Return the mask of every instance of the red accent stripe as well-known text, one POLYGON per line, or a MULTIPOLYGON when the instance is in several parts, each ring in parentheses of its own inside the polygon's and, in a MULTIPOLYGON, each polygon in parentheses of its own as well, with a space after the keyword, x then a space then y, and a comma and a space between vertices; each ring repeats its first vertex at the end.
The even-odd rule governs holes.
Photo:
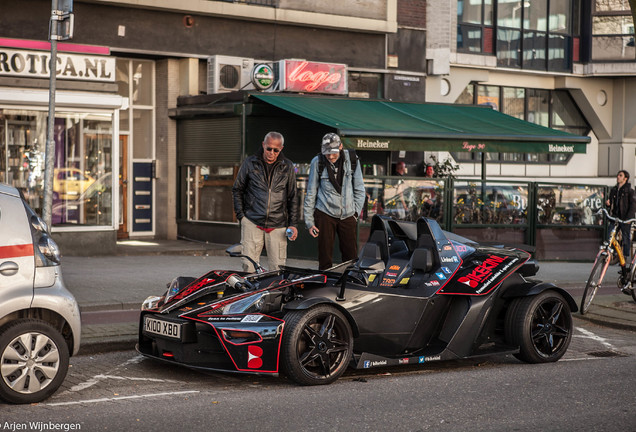
MULTIPOLYGON (((50 51, 51 47, 50 42, 43 41, 0 38, 0 46, 15 48, 38 50, 50 51)), ((66 52, 71 52, 91 54, 110 55, 110 48, 103 46, 84 45, 65 43, 58 43, 57 46, 59 51, 66 52)))
POLYGON ((27 256, 33 256, 34 252, 33 244, 29 243, 29 244, 16 245, 6 246, 0 246, 0 259, 13 258, 27 256))

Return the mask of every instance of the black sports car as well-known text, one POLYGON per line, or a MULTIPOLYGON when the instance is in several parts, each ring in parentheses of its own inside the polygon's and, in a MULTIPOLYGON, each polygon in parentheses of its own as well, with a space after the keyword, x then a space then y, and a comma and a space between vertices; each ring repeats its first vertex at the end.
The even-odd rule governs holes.
MULTIPOLYGON (((177 277, 162 297, 150 297, 144 302, 140 319, 138 351, 145 356, 204 370, 268 374, 283 373, 297 383, 306 385, 327 384, 339 378, 348 366, 359 368, 413 364, 486 355, 511 353, 521 360, 532 363, 557 361, 565 354, 572 336, 572 312, 578 309, 568 292, 552 284, 530 279, 539 268, 526 251, 500 246, 484 246, 442 230, 435 220, 422 218, 415 222, 396 221, 382 216, 373 216, 369 240, 362 249, 358 260, 344 263, 325 271, 287 267, 279 271, 248 273, 214 270, 199 278, 177 277)), ((240 256, 240 245, 227 249, 231 256, 240 256)))

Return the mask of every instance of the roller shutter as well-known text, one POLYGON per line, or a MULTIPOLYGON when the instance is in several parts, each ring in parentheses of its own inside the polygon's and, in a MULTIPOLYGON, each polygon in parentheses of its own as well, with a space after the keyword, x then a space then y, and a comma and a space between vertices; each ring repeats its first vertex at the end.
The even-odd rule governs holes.
POLYGON ((178 148, 177 152, 179 165, 230 165, 239 164, 241 160, 241 139, 240 116, 231 118, 214 118, 182 119, 178 121, 178 148))

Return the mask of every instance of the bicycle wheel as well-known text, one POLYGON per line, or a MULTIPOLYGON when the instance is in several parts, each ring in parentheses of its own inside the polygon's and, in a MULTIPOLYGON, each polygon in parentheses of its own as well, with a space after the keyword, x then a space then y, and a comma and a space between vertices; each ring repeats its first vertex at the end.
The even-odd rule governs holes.
POLYGON ((586 285, 581 302, 580 309, 581 314, 583 315, 587 312, 596 293, 601 284, 605 269, 608 263, 609 257, 607 253, 603 252, 597 258, 587 282, 586 285))

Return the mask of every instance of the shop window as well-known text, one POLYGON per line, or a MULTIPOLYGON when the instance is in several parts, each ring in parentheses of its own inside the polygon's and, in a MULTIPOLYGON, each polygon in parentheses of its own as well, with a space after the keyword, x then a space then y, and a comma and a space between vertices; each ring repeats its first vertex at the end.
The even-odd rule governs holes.
MULTIPOLYGON (((112 205, 112 117, 111 113, 99 114, 65 113, 57 112, 54 124, 55 155, 52 190, 52 223, 54 227, 83 225, 88 226, 113 226, 112 205)), ((38 213, 42 213, 47 121, 47 114, 43 112, 4 109, 0 111, 2 118, 0 129, 4 131, 0 136, 0 180, 21 190, 29 203, 38 213)))
POLYGON ((439 180, 380 178, 365 178, 365 185, 366 195, 365 206, 362 213, 362 221, 369 223, 374 214, 382 214, 399 220, 416 221, 421 217, 433 218, 441 222, 444 216, 444 191, 445 181, 439 180))
POLYGON ((602 215, 595 214, 603 207, 604 186, 561 185, 546 185, 538 186, 537 195, 538 199, 537 212, 537 222, 542 225, 564 225, 568 226, 577 225, 601 225, 603 221, 602 215))
POLYGON ((504 183, 487 183, 463 181, 458 181, 454 183, 453 194, 453 224, 467 224, 519 225, 527 223, 528 186, 504 183))
POLYGON ((187 166, 187 220, 194 221, 236 222, 236 218, 233 210, 232 189, 238 166, 206 166, 187 166))

